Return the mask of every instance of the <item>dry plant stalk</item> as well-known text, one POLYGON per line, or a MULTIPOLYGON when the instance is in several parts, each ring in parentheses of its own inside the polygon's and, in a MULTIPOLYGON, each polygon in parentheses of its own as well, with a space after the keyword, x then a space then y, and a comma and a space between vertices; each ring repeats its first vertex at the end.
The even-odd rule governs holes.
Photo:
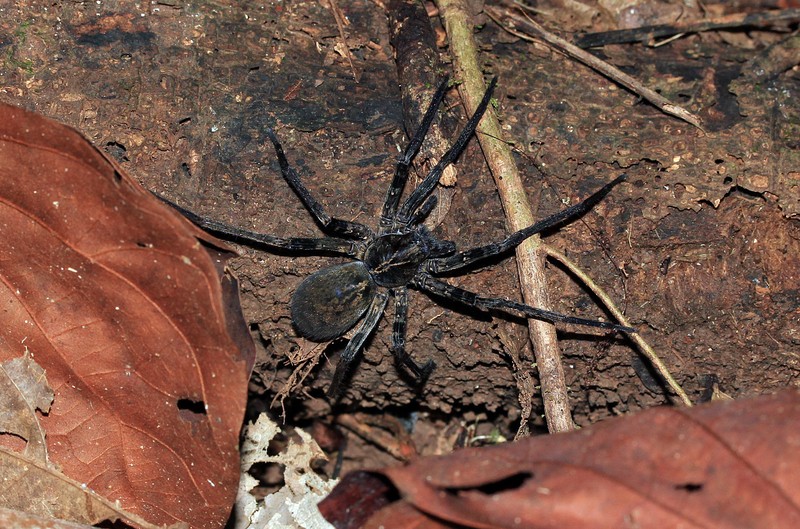
POLYGON ((542 40, 552 48, 577 60, 599 72, 637 94, 664 112, 689 123, 703 130, 701 118, 670 101, 653 90, 645 86, 635 78, 556 35, 549 32, 529 17, 518 14, 511 11, 486 6, 486 13, 506 31, 524 40, 531 41, 535 38, 542 40))
POLYGON ((341 39, 341 46, 337 46, 337 50, 341 52, 346 58, 349 64, 354 77, 355 82, 359 83, 360 76, 357 71, 354 64, 352 54, 349 47, 344 26, 349 23, 342 13, 338 5, 336 0, 329 0, 330 4, 330 8, 334 16, 341 39))
POLYGON ((418 454, 414 445, 399 422, 392 424, 391 420, 371 418, 368 414, 356 413, 354 414, 341 414, 336 417, 336 424, 343 426, 366 441, 378 447, 400 461, 406 462, 417 458, 418 454), (378 425, 370 424, 370 420, 384 421, 384 424, 378 425))
MULTIPOLYGON (((547 244, 543 244, 543 248, 547 255, 561 263, 581 280, 583 284, 593 292, 606 308, 622 325, 630 326, 630 323, 624 315, 616 306, 606 292, 601 288, 581 269, 572 261, 563 254, 547 244)), ((639 333, 629 335, 629 338, 636 344, 640 351, 650 362, 653 367, 686 406, 691 407, 692 403, 685 391, 674 378, 658 355, 639 333)))
MULTIPOLYGON (((478 138, 498 189, 506 214, 509 230, 516 231, 534 223, 535 215, 527 199, 511 150, 507 144, 500 139, 503 135, 491 106, 486 112, 478 127, 478 138)), ((554 325, 540 320, 529 319, 529 331, 538 367, 548 429, 552 433, 574 429, 569 404, 566 382, 554 325)), ((485 89, 483 77, 478 59, 477 47, 472 36, 473 26, 470 22, 470 16, 462 2, 457 0, 437 0, 447 33, 457 79, 463 82, 458 87, 470 115, 477 106, 485 89)), ((529 238, 517 247, 516 254, 523 297, 526 304, 548 310, 550 305, 544 273, 544 257, 540 249, 541 239, 537 235, 529 238)))
MULTIPOLYGON (((506 214, 510 231, 517 231, 535 222, 533 210, 527 200, 509 145, 500 139, 502 134, 494 113, 489 108, 478 128, 478 138, 498 189, 506 214)), ((574 429, 570 411, 566 384, 554 325, 546 322, 530 319, 529 331, 538 367, 548 428, 551 433, 574 429)), ((445 24, 457 78, 461 81, 460 90, 468 112, 473 112, 485 90, 483 78, 468 13, 461 0, 438 0, 437 4, 445 24)), ((623 325, 629 325, 608 296, 581 270, 562 255, 541 242, 537 234, 523 243, 516 250, 523 297, 527 304, 547 309, 549 305, 546 280, 544 276, 544 255, 548 254, 561 261, 598 295, 605 305, 623 325)), ((650 346, 637 333, 630 337, 685 405, 692 406, 691 401, 650 346)))

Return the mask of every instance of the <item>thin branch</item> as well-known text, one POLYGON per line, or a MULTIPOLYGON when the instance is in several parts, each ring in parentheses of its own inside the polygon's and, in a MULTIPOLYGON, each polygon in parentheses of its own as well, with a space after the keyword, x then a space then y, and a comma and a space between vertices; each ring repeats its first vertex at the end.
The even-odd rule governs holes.
POLYGON ((359 83, 359 76, 354 65, 349 45, 348 45, 344 27, 346 23, 349 24, 344 17, 338 5, 336 0, 330 0, 330 7, 335 19, 341 39, 342 46, 344 47, 345 55, 348 61, 356 83, 359 83))
POLYGON ((371 418, 368 414, 357 413, 355 414, 341 414, 336 417, 336 423, 346 428, 368 442, 372 443, 397 459, 405 462, 416 458, 418 454, 416 449, 401 425, 397 422, 393 423, 384 419, 385 423, 382 428, 369 424, 371 418))
POLYGON ((671 102, 653 90, 646 87, 635 78, 556 35, 549 32, 533 20, 510 10, 504 10, 487 5, 484 9, 488 15, 506 31, 524 40, 531 41, 539 39, 561 52, 583 63, 622 85, 663 111, 702 129, 702 122, 699 117, 685 109, 671 102))
POLYGON ((795 8, 755 13, 737 13, 699 21, 661 25, 654 25, 628 29, 592 33, 576 36, 573 40, 574 44, 582 48, 586 48, 620 43, 637 42, 644 42, 651 46, 655 45, 656 39, 691 33, 697 33, 712 30, 732 28, 773 26, 780 22, 788 25, 800 21, 800 9, 795 8))
MULTIPOLYGON (((631 326, 625 316, 616 306, 610 296, 573 262, 560 252, 548 245, 542 244, 543 249, 548 255, 561 263, 576 276, 591 290, 621 325, 631 326)), ((650 361, 652 365, 669 386, 687 407, 693 405, 688 396, 671 374, 666 366, 652 348, 645 341, 639 333, 633 333, 628 336, 638 347, 643 355, 650 361)))
MULTIPOLYGON (((506 215, 510 231, 516 231, 534 223, 535 217, 527 198, 509 145, 500 139, 503 135, 491 106, 484 116, 478 128, 478 138, 496 183, 506 215)), ((563 368, 557 341, 556 330, 552 324, 538 320, 529 320, 529 332, 534 348, 539 374, 548 428, 552 433, 574 429, 563 368)), ((437 0, 448 38, 457 80, 462 81, 458 87, 470 115, 477 106, 486 88, 479 61, 477 47, 473 37, 473 28, 468 11, 461 0, 437 0)), ((528 239, 517 247, 516 252, 523 298, 527 304, 547 310, 550 305, 544 271, 543 255, 540 249, 541 241, 537 235, 528 239)))

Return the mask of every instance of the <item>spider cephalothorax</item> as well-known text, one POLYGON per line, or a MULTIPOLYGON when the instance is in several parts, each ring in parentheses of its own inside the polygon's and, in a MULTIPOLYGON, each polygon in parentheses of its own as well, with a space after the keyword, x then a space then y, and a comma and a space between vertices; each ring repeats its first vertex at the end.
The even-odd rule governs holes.
POLYGON ((494 78, 477 109, 452 147, 401 204, 401 196, 407 180, 410 166, 421 145, 448 87, 447 79, 441 84, 425 114, 422 123, 399 160, 382 209, 377 232, 362 224, 330 217, 313 197, 289 164, 279 141, 271 129, 267 134, 274 146, 284 178, 328 236, 317 238, 282 238, 253 232, 204 218, 182 208, 177 208, 191 220, 205 229, 245 243, 255 243, 296 252, 336 254, 352 257, 354 261, 325 268, 311 275, 301 282, 291 299, 292 320, 301 335, 316 341, 331 340, 354 330, 336 368, 329 394, 337 395, 347 370, 376 326, 391 296, 394 300, 394 319, 391 349, 398 362, 423 382, 435 365, 431 360, 420 366, 405 351, 408 287, 478 308, 510 310, 532 318, 630 332, 634 329, 611 323, 567 316, 501 298, 484 297, 440 280, 435 276, 471 266, 476 262, 510 251, 527 238, 585 213, 625 177, 620 176, 583 201, 512 234, 502 241, 459 252, 453 242, 440 240, 422 224, 436 204, 434 190, 444 169, 458 157, 473 134, 489 102, 496 83, 494 78))

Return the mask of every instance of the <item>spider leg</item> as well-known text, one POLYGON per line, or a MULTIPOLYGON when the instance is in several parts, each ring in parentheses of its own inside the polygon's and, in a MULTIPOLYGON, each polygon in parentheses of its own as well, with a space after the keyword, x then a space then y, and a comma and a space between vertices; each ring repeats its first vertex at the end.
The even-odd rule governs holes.
POLYGON ((635 333, 636 329, 608 322, 574 317, 499 298, 489 298, 480 296, 475 293, 449 284, 439 280, 424 272, 420 272, 414 279, 413 285, 424 291, 471 306, 484 309, 490 309, 494 308, 517 311, 528 317, 553 323, 557 322, 571 324, 608 329, 620 332, 635 333))
POLYGON ((394 176, 387 193, 380 219, 380 227, 382 232, 392 229, 395 216, 403 189, 407 181, 410 166, 412 161, 417 154, 448 88, 449 77, 445 77, 434 95, 419 127, 402 155, 398 160, 394 176))
POLYGON ((381 292, 376 295, 372 301, 362 321, 342 353, 334 373, 331 385, 328 391, 328 396, 333 399, 337 398, 340 394, 341 386, 350 365, 361 350, 366 340, 376 327, 379 320, 384 311, 388 301, 388 294, 381 292))
POLYGON ((491 81, 479 105, 454 144, 419 185, 410 195, 399 211, 398 218, 400 222, 407 224, 412 214, 424 201, 436 186, 444 168, 456 160, 466 146, 469 140, 474 133, 478 124, 487 108, 497 81, 495 76, 491 81))
POLYGON ((409 221, 409 225, 414 226, 421 224, 433 210, 436 206, 438 202, 438 199, 436 195, 431 195, 423 204, 414 214, 409 221))
POLYGON ((407 288, 403 287, 399 287, 391 290, 395 300, 395 317, 393 325, 392 342, 392 351, 398 363, 406 367, 417 379, 419 383, 423 383, 428 377, 435 367, 435 363, 429 359, 424 365, 420 365, 413 360, 405 349, 405 343, 407 323, 408 299, 407 288))
POLYGON ((329 237, 317 238, 285 238, 262 234, 243 229, 203 217, 159 195, 154 195, 158 198, 176 210, 194 224, 209 232, 222 235, 227 239, 236 242, 251 244, 257 244, 294 251, 303 251, 326 252, 356 257, 362 252, 362 244, 357 241, 329 237))
POLYGON ((586 213, 609 193, 614 186, 625 179, 627 175, 622 174, 593 194, 584 200, 549 217, 539 221, 530 226, 513 233, 503 241, 463 251, 449 257, 430 259, 426 264, 426 270, 434 274, 459 269, 469 265, 476 261, 494 256, 516 247, 526 239, 531 236, 567 221, 574 219, 586 213))
POLYGON ((365 239, 375 236, 370 228, 360 223, 334 218, 326 213, 321 203, 314 199, 310 192, 301 181, 296 171, 290 166, 280 142, 272 129, 266 129, 266 133, 274 146, 281 170, 284 178, 325 232, 338 237, 365 239))

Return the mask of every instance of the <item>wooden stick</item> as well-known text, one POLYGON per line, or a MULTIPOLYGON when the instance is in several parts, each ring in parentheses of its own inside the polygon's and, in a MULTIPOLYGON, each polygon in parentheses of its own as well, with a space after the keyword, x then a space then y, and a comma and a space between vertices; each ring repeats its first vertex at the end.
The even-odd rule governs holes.
POLYGON ((354 65, 351 51, 347 42, 346 34, 344 28, 346 21, 337 4, 336 0, 330 0, 330 4, 331 10, 334 16, 341 39, 341 43, 344 48, 346 58, 349 64, 354 77, 355 82, 358 83, 360 77, 354 65))
POLYGON ((653 90, 642 85, 639 81, 610 64, 600 59, 565 40, 549 32, 533 20, 510 10, 504 10, 487 5, 484 9, 488 15, 504 29, 508 32, 524 40, 532 41, 538 38, 557 50, 585 64, 627 88, 663 111, 702 129, 702 123, 699 117, 679 106, 674 104, 653 90))
MULTIPOLYGON (((535 217, 525 193, 520 176, 508 144, 500 139, 503 135, 491 105, 480 122, 477 135, 495 181, 505 210, 509 229, 515 231, 533 224, 535 217)), ((539 374, 548 428, 551 433, 575 429, 571 415, 565 379, 555 328, 552 324, 531 318, 529 322, 529 332, 534 348, 539 374)), ((478 57, 477 47, 473 38, 473 26, 463 0, 437 0, 448 38, 460 92, 469 114, 473 113, 486 89, 478 57)), ((518 246, 516 252, 523 298, 527 304, 544 309, 550 308, 544 271, 544 260, 539 237, 534 235, 518 246)))
POLYGON ((651 46, 655 44, 655 39, 690 33, 697 33, 712 30, 730 28, 771 26, 779 22, 792 23, 800 21, 800 8, 754 13, 738 13, 696 22, 697 21, 664 25, 654 25, 628 29, 591 33, 577 36, 573 39, 573 43, 582 48, 594 47, 612 44, 635 42, 644 42, 651 46))
MULTIPOLYGON (((581 280, 584 285, 591 290, 621 325, 631 326, 624 314, 618 309, 611 298, 582 270, 573 262, 560 252, 548 245, 543 245, 547 255, 553 258, 561 263, 581 280)), ((635 343, 641 352, 650 362, 654 368, 685 405, 691 407, 692 403, 688 396, 680 385, 673 377, 664 363, 652 348, 642 337, 638 332, 626 336, 635 343)))
MULTIPOLYGON (((341 414, 336 417, 336 423, 346 428, 365 440, 379 447, 400 461, 409 461, 417 457, 418 454, 416 449, 407 435, 402 435, 402 428, 394 428, 394 432, 388 431, 368 424, 369 416, 365 414, 355 413, 357 414, 341 414)), ((392 425, 386 424, 390 429, 392 425)))

